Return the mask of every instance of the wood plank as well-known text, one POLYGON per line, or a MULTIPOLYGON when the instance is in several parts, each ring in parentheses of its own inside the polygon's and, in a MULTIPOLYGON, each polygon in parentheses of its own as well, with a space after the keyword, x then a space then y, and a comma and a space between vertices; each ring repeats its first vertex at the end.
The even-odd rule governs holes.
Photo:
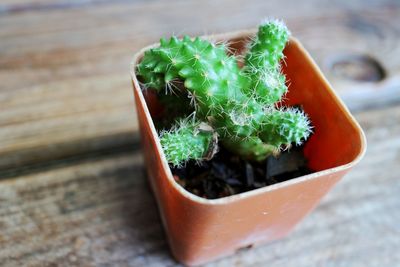
POLYGON ((102 0, 44 0, 3 0, 0 4, 0 14, 17 13, 33 11, 47 11, 56 9, 77 8, 88 6, 98 5, 113 4, 125 3, 129 1, 131 3, 135 2, 136 3, 145 0, 114 0, 112 1, 102 0))
MULTIPOLYGON (((386 104, 390 102, 396 103, 400 100, 399 63, 396 56, 399 52, 400 5, 390 1, 367 5, 362 1, 347 3, 328 3, 323 5, 313 0, 306 4, 275 1, 221 1, 217 4, 209 0, 198 2, 174 1, 165 2, 160 1, 94 5, 89 5, 79 8, 63 8, 47 10, 27 10, 23 12, 7 13, 0 15, 0 123, 0 169, 8 169, 71 156, 88 152, 105 150, 137 142, 136 134, 137 128, 128 68, 131 55, 140 48, 174 32, 180 34, 187 33, 194 34, 214 33, 253 27, 264 17, 272 14, 287 21, 294 34, 301 39, 350 106, 355 109, 386 104), (386 70, 387 78, 383 81, 375 83, 358 82, 338 79, 330 70, 330 60, 345 53, 357 54, 372 54, 386 70)), ((13 6, 5 2, 4 6, 13 6)))
MULTIPOLYGON (((137 152, 124 152, 117 155, 109 156, 90 157, 43 171, 32 172, 16 179, 3 180, 0 184, 0 266, 179 266, 170 256, 153 198, 146 182, 141 157, 137 152)), ((271 244, 241 252, 206 266, 268 266, 281 267, 337 266, 390 267, 397 266, 400 261, 400 254, 396 253, 400 245, 400 213, 398 208, 400 204, 400 181, 397 176, 400 171, 400 116, 400 106, 360 113, 356 116, 366 131, 369 147, 364 160, 340 182, 322 203, 288 238, 271 244)))
MULTIPOLYGON (((111 262, 115 265, 128 261, 135 266, 141 266, 136 263, 144 259, 147 252, 165 250, 166 248, 154 201, 145 183, 141 161, 137 154, 130 154, 104 159, 66 167, 53 171, 30 175, 21 179, 5 181, 1 185, 0 223, 2 231, 0 238, 0 266, 16 265, 21 266, 44 266, 48 265, 67 266, 95 266, 104 265, 111 262), (144 228, 137 228, 140 224, 145 225, 151 223, 144 228), (77 174, 74 179, 70 179, 73 173, 77 174)), ((164 252, 164 259, 171 262, 168 255, 164 252)))

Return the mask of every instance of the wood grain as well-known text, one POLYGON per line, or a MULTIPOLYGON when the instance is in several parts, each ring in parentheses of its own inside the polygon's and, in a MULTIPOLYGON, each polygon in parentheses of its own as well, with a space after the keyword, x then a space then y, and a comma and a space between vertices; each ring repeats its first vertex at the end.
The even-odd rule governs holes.
POLYGON ((13 169, 93 151, 108 150, 116 146, 130 145, 138 141, 135 135, 137 128, 128 69, 130 59, 134 52, 162 36, 187 33, 192 35, 236 30, 253 27, 263 18, 271 15, 285 19, 295 35, 305 44, 335 87, 352 109, 362 110, 367 107, 398 103, 400 99, 399 62, 396 57, 399 53, 400 5, 390 1, 365 4, 363 1, 330 3, 322 4, 315 0, 304 3, 273 1, 220 1, 216 3, 210 0, 194 2, 180 1, 118 1, 113 4, 95 1, 91 4, 85 1, 73 1, 70 7, 65 5, 68 1, 22 0, 17 2, 7 1, 0 5, 0 10, 5 10, 0 16, 0 148, 0 170, 13 169), (341 79, 332 74, 330 69, 332 60, 347 54, 372 55, 386 71, 386 78, 380 82, 370 83, 341 79), (22 4, 28 8, 18 9, 22 4), (48 4, 56 6, 46 8, 48 4))
MULTIPOLYGON (((89 157, 45 171, 41 171, 2 182, 0 188, 0 266, 179 266, 170 256, 153 198, 146 182, 140 155, 138 151, 109 156, 89 157)), ((400 181, 397 176, 400 171, 400 124, 400 106, 365 112, 357 116, 366 133, 370 145, 365 158, 328 196, 316 210, 286 239, 278 242, 238 253, 234 256, 212 263, 206 266, 262 266, 303 267, 314 266, 395 267, 400 261, 400 255, 396 252, 400 246, 400 214, 398 210, 400 203, 400 181)))

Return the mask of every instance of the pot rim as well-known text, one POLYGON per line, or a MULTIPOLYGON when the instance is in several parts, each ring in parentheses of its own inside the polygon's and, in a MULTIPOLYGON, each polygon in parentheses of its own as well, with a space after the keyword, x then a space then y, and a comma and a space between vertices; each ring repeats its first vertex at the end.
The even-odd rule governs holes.
MULTIPOLYGON (((130 71, 132 80, 134 87, 138 94, 140 101, 144 103, 144 108, 146 119, 151 121, 150 126, 151 133, 155 138, 155 144, 157 149, 160 153, 163 168, 166 173, 169 183, 172 186, 185 197, 190 200, 199 204, 213 205, 222 205, 233 202, 244 198, 248 198, 281 188, 290 186, 294 184, 301 183, 310 180, 316 179, 322 176, 328 176, 333 173, 341 171, 345 171, 351 168, 361 160, 365 154, 367 147, 366 137, 362 129, 351 113, 327 80, 320 69, 296 37, 290 37, 289 41, 295 43, 298 47, 305 55, 311 64, 311 66, 321 78, 327 89, 327 93, 338 102, 338 106, 348 119, 351 124, 356 128, 360 139, 360 149, 358 154, 348 163, 331 168, 298 177, 271 185, 237 194, 216 199, 208 199, 200 197, 188 191, 178 184, 175 180, 168 164, 152 119, 145 100, 138 80, 135 71, 136 67, 144 52, 152 48, 159 46, 159 43, 154 43, 143 48, 134 55, 130 65, 130 71)), ((256 30, 252 29, 224 33, 220 34, 206 35, 200 37, 211 40, 225 40, 236 39, 250 36, 255 34, 256 30)))

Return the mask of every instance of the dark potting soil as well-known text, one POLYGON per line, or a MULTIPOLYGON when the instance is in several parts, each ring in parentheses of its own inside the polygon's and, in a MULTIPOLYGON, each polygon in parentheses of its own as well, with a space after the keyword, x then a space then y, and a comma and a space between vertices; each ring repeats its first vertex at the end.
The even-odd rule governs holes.
POLYGON ((278 158, 271 156, 267 158, 264 162, 258 163, 243 160, 223 148, 209 161, 202 162, 201 165, 193 161, 188 162, 185 167, 177 168, 171 168, 177 182, 187 190, 196 195, 209 199, 214 199, 236 194, 259 188, 281 182, 314 172, 307 167, 307 161, 304 156, 302 147, 292 147, 290 150, 282 152, 278 158))

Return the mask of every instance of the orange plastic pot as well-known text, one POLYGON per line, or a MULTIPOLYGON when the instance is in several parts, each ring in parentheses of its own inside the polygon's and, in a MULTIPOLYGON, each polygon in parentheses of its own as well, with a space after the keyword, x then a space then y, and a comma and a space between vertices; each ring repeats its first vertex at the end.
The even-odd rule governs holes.
MULTIPOLYGON (((241 248, 265 243, 284 237, 318 204, 321 199, 353 166, 359 162, 366 150, 366 140, 361 128, 335 93, 319 69, 299 41, 293 38, 286 47, 284 53, 286 57, 284 71, 291 84, 285 105, 302 105, 305 111, 309 115, 314 126, 314 133, 306 143, 304 150, 310 168, 316 171, 315 173, 236 195, 213 200, 203 199, 183 189, 174 179, 162 150, 157 133, 150 114, 156 114, 159 108, 151 95, 146 96, 142 92, 135 74, 136 65, 142 58, 144 51, 153 46, 147 47, 135 55, 131 67, 132 80, 146 165, 151 186, 157 201, 172 253, 177 260, 187 265, 198 265, 217 258, 231 254, 241 248)), ((243 48, 245 40, 256 32, 246 31, 237 33, 212 36, 209 38, 219 40, 231 40, 239 53, 243 48)))

